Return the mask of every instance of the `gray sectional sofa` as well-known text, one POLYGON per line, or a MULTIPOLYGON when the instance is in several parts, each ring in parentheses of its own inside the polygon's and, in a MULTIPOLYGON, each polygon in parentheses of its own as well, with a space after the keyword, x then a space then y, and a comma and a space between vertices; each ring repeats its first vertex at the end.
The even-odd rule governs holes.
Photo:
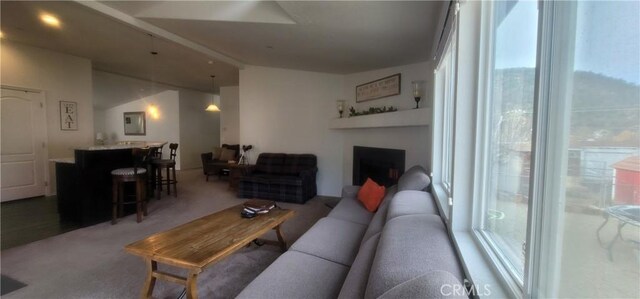
POLYGON ((376 213, 369 213, 356 198, 359 186, 347 186, 343 188, 342 200, 326 217, 321 219, 292 245, 289 250, 278 258, 239 294, 237 298, 427 298, 456 297, 451 291, 454 285, 460 286, 464 275, 458 258, 431 195, 425 191, 430 182, 426 172, 422 167, 414 166, 399 179, 398 185, 389 188, 376 213))

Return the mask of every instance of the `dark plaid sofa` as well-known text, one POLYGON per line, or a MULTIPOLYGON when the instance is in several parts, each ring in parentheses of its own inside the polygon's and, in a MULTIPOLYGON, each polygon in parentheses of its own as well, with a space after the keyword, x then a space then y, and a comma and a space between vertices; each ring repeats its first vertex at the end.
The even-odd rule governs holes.
POLYGON ((243 198, 257 198, 296 203, 304 203, 315 196, 317 192, 316 180, 317 168, 317 159, 315 155, 310 154, 261 153, 258 158, 255 166, 249 175, 243 176, 240 180, 238 191, 238 197, 243 198))

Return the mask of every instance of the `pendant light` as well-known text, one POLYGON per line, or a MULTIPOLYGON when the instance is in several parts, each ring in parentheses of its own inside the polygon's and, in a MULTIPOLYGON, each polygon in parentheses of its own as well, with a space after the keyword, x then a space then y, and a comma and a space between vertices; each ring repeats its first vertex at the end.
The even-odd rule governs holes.
POLYGON ((155 101, 151 97, 156 97, 156 57, 158 53, 156 49, 154 36, 151 34, 147 34, 150 38, 151 48, 149 53, 151 54, 151 63, 150 74, 151 88, 150 93, 151 91, 151 96, 149 96, 147 101, 150 103, 147 108, 148 115, 150 115, 152 119, 159 119, 160 115, 159 114, 159 110, 153 102, 155 101))
MULTIPOLYGON (((214 103, 214 97, 215 97, 212 93, 212 99, 211 104, 206 107, 205 111, 215 112, 219 112, 221 111, 214 103)), ((213 75, 211 75, 212 81, 212 92, 215 93, 215 87, 214 80, 215 76, 213 75)))
POLYGON ((149 36, 150 40, 150 47, 149 54, 151 55, 149 73, 150 88, 149 92, 150 92, 152 96, 156 94, 156 83, 155 85, 156 77, 156 57, 158 53, 155 48, 155 43, 154 36, 151 34, 146 34, 149 36))

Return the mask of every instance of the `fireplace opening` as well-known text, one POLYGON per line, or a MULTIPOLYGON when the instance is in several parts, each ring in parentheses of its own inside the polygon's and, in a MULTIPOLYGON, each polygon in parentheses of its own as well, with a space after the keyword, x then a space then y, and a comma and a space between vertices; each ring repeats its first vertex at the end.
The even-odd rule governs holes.
POLYGON ((388 187, 397 184, 399 176, 404 173, 405 157, 405 150, 392 149, 368 147, 354 146, 353 151, 353 176, 352 183, 355 185, 363 185, 367 178, 370 178, 379 184, 388 187))

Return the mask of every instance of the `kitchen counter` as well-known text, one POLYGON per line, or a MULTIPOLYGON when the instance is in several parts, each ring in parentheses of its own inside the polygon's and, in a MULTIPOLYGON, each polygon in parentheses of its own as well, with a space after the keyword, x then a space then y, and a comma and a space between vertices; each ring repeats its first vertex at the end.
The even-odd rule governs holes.
MULTIPOLYGON (((118 168, 124 168, 133 166, 132 146, 125 148, 108 147, 101 150, 95 149, 75 149, 73 158, 51 159, 55 162, 58 208, 61 220, 71 222, 83 227, 106 221, 111 220, 112 200, 112 182, 111 171, 118 168)), ((125 207, 125 214, 130 213, 129 207, 125 207)))
POLYGON ((71 164, 75 164, 75 158, 73 157, 68 157, 66 158, 59 158, 49 159, 50 162, 60 163, 71 164))
POLYGON ((163 141, 152 142, 142 141, 124 141, 117 144, 109 145, 98 145, 86 147, 77 148, 77 150, 85 150, 89 151, 104 150, 129 149, 134 148, 161 147, 167 144, 169 142, 163 141))

